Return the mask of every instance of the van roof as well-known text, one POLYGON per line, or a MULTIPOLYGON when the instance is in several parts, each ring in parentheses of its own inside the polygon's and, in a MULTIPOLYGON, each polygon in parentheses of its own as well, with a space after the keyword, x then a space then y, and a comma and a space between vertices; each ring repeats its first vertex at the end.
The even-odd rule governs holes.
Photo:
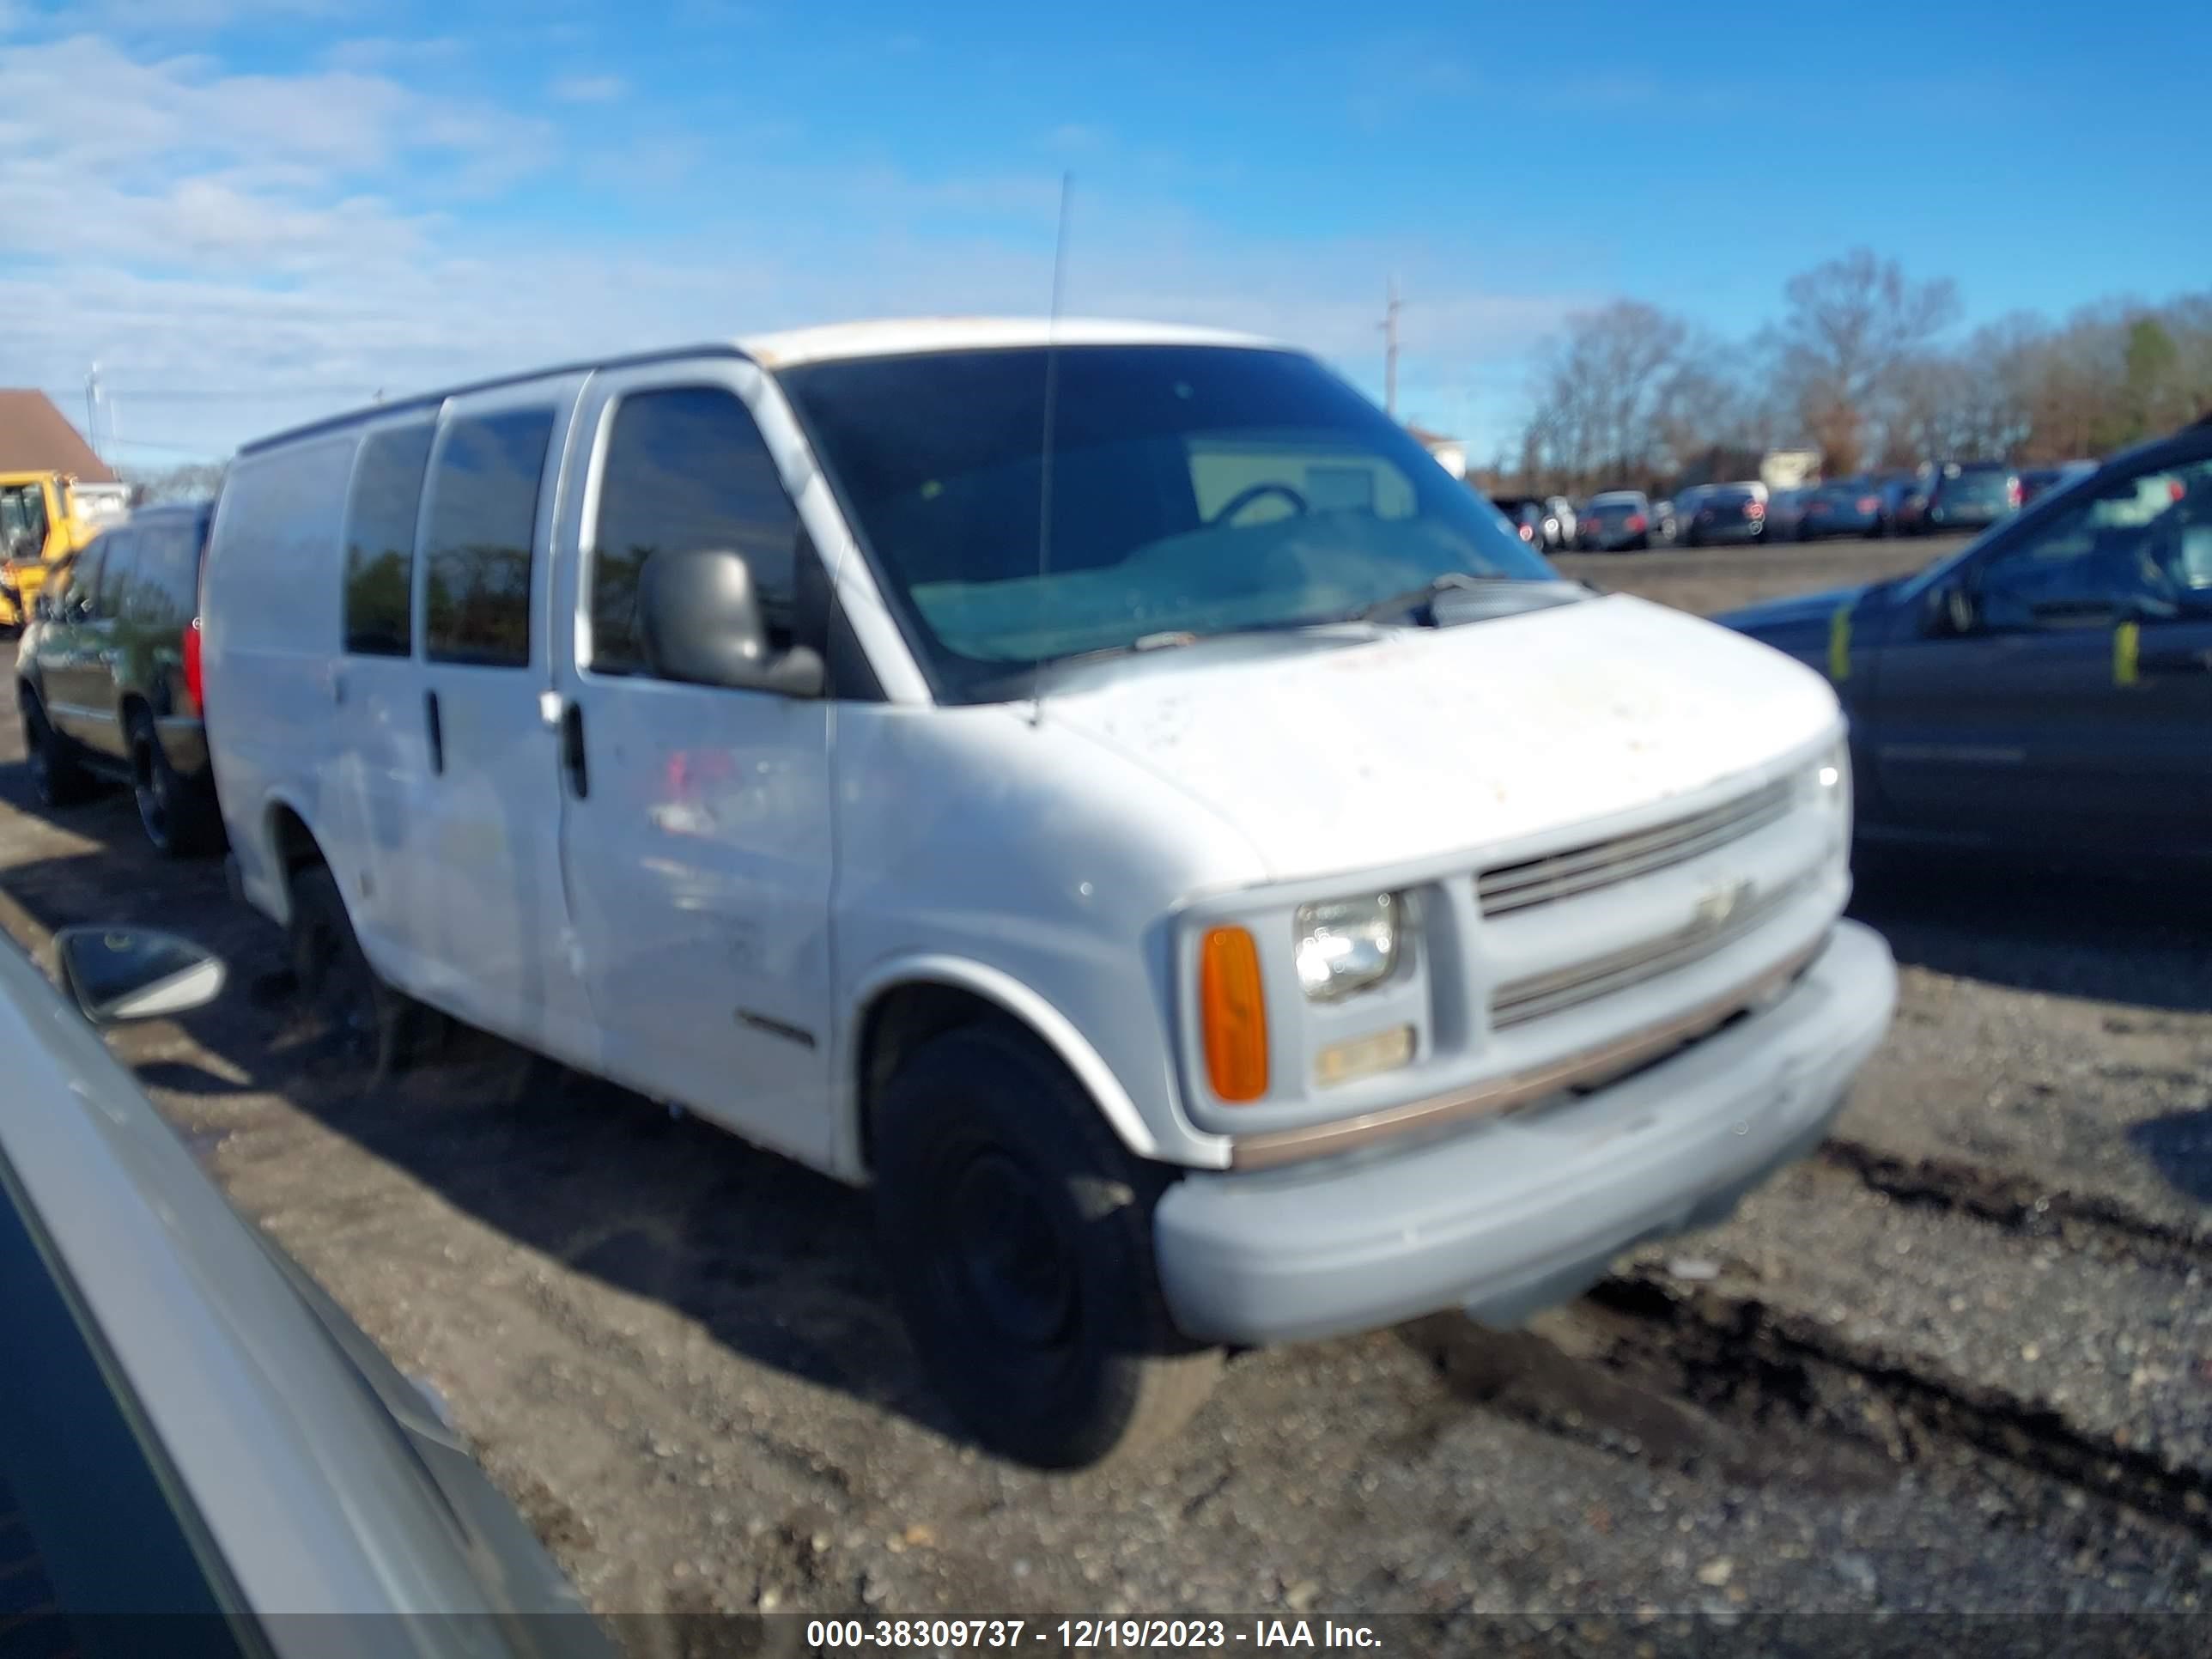
POLYGON ((268 435, 240 447, 240 455, 250 455, 316 433, 337 430, 356 422, 416 409, 433 409, 453 397, 517 385, 554 375, 706 356, 741 356, 772 371, 830 360, 889 356, 943 350, 1008 349, 1048 345, 1201 344, 1255 349, 1284 349, 1281 343, 1251 334, 1184 325, 1097 319, 934 317, 870 320, 819 325, 673 348, 548 366, 361 408, 268 435))
POLYGON ((1032 347, 1048 344, 1206 344, 1265 348, 1279 343, 1254 335, 1206 328, 1098 319, 981 318, 939 317, 875 320, 811 327, 740 338, 738 348, 766 368, 778 368, 832 359, 902 355, 937 350, 1032 347))

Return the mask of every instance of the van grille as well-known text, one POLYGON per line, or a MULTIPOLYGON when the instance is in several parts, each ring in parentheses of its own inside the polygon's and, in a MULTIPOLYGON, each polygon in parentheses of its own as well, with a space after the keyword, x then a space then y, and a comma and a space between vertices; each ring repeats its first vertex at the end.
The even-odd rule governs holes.
POLYGON ((1739 839, 1780 819, 1789 812, 1796 782, 1786 777, 1732 802, 1659 826, 1483 872, 1477 878, 1477 895, 1483 916, 1493 917, 1610 886, 1694 858, 1739 839))
POLYGON ((1492 1002, 1492 1028, 1500 1029, 1536 1019, 1602 997, 1701 960, 1752 933, 1811 886, 1820 875, 1814 870, 1751 900, 1719 927, 1691 926, 1666 935, 1560 969, 1508 981, 1498 988, 1492 1002))

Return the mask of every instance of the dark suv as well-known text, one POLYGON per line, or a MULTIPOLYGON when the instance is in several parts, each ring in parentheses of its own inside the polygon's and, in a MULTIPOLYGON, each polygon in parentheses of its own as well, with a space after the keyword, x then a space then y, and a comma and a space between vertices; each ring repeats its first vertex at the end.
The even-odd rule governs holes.
POLYGON ((1928 482, 1916 526, 1923 535, 1979 531, 2010 514, 2021 504, 2021 483, 2016 471, 2002 462, 1952 462, 1936 468, 1928 482))
POLYGON ((40 799, 48 805, 64 805, 86 794, 98 774, 131 784, 148 840, 165 855, 219 850, 222 836, 202 718, 198 592, 213 507, 201 505, 148 508, 104 532, 55 572, 39 596, 17 654, 18 695, 26 745, 40 799))

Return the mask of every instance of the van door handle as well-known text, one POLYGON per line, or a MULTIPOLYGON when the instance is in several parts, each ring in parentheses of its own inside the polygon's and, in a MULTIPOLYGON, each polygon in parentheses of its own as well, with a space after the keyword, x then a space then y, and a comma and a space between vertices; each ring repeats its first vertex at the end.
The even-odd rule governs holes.
POLYGON ((443 768, 442 732, 439 697, 435 690, 425 692, 427 732, 430 767, 434 775, 442 775, 443 768))
POLYGON ((562 722, 562 756, 574 795, 580 800, 588 797, 588 775, 584 737, 583 719, 580 706, 572 700, 566 708, 562 722))

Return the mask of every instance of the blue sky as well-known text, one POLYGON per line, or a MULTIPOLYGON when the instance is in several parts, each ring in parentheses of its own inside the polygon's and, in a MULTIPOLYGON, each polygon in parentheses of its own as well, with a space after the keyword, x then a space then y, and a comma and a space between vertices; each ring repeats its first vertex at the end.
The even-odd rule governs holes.
POLYGON ((418 0, 0 0, 1 383, 52 386, 81 419, 87 369, 99 362, 120 456, 143 463, 204 453, 367 396, 580 355, 854 315, 1045 309, 1060 173, 1073 173, 1068 309, 1247 326, 1307 343, 1380 392, 1382 293, 1393 272, 1404 289, 1401 413, 1468 436, 1485 457, 1515 429, 1534 344, 1574 310, 1632 294, 1738 337, 1771 318, 1789 274, 1861 242, 1960 284, 1971 324, 2023 307, 2057 312, 2116 292, 2155 298, 2212 282, 2212 229, 2195 203, 2212 146, 2191 91, 2212 40, 2212 6, 2142 0, 2126 15, 2071 3, 1816 6, 1522 3, 1400 9, 1309 4, 805 6, 785 0, 676 0, 660 14, 418 0))

